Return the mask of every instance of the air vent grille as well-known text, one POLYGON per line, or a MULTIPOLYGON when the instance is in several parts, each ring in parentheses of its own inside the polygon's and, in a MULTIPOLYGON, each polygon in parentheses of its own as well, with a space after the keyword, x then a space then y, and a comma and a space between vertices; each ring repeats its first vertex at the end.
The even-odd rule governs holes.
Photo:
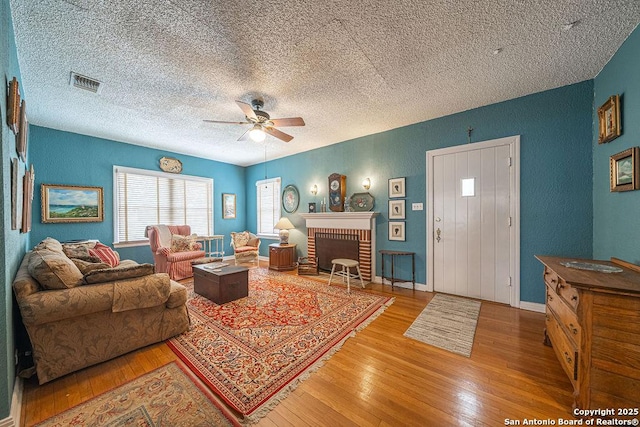
POLYGON ((101 89, 101 82, 95 79, 75 73, 76 72, 71 72, 70 85, 85 90, 95 93, 100 93, 101 89))

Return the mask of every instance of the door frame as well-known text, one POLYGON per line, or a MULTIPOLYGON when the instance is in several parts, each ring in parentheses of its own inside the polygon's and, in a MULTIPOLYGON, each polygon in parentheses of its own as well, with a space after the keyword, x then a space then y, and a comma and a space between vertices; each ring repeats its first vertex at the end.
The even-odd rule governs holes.
POLYGON ((511 159, 510 178, 510 215, 511 219, 510 238, 510 246, 511 260, 509 268, 511 281, 510 303, 512 307, 520 308, 520 135, 468 144, 426 151, 426 187, 427 191, 426 198, 428 206, 427 208, 426 227, 427 232, 426 237, 427 261, 426 269, 427 285, 427 291, 433 292, 434 288, 433 229, 433 196, 434 192, 433 185, 433 158, 437 156, 471 151, 498 146, 508 145, 511 159))

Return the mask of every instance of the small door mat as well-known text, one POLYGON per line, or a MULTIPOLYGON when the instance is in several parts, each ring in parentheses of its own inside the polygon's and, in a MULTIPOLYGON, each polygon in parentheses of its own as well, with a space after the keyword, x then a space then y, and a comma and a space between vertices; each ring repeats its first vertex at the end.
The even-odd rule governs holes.
POLYGON ((404 336, 426 343, 463 356, 470 357, 472 349, 481 302, 475 300, 444 294, 436 294, 422 312, 404 334, 404 336))

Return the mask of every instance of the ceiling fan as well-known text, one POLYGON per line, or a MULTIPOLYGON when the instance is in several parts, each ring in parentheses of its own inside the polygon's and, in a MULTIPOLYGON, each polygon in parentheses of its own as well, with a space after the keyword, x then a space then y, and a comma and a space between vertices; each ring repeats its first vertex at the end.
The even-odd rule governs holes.
POLYGON ((271 135, 283 141, 290 142, 294 137, 276 129, 276 126, 305 126, 304 120, 300 117, 271 119, 269 114, 261 110, 264 104, 263 100, 257 99, 253 99, 251 105, 241 101, 235 101, 246 116, 246 121, 241 122, 237 122, 210 120, 204 120, 205 122, 225 124, 253 124, 252 128, 246 131, 237 141, 244 141, 250 139, 259 142, 264 140, 267 134, 271 135))

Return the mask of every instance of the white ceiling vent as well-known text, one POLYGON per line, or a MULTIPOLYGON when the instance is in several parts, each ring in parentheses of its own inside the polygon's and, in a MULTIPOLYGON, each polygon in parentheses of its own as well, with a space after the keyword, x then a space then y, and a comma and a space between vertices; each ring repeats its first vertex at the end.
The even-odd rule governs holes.
POLYGON ((70 85, 75 87, 99 94, 101 90, 101 82, 95 79, 85 76, 76 73, 72 71, 70 81, 70 85))

